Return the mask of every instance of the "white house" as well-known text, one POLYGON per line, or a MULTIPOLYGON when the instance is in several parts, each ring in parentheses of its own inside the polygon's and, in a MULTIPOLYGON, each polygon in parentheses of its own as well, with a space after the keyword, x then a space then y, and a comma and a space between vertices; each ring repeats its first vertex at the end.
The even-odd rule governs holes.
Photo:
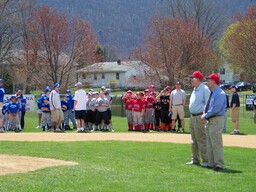
POLYGON ((224 61, 222 65, 220 66, 219 70, 220 78, 222 82, 238 82, 240 79, 240 74, 236 74, 233 69, 228 62, 224 61))
POLYGON ((158 86, 160 83, 148 78, 145 78, 146 74, 153 73, 147 65, 140 61, 120 61, 115 62, 107 62, 95 63, 82 69, 77 70, 78 76, 78 80, 83 83, 91 87, 97 87, 106 86, 111 87, 132 88, 138 88, 147 86, 151 84, 158 86))

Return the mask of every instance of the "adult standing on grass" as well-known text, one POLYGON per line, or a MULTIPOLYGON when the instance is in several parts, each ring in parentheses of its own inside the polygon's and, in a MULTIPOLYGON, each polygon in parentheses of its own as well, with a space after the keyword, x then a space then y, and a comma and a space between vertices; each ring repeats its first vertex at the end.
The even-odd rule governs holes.
POLYGON ((5 90, 3 86, 4 82, 4 80, 2 79, 0 79, 0 133, 3 133, 4 132, 3 123, 3 116, 2 111, 4 98, 5 90))
POLYGON ((52 90, 49 96, 50 107, 52 120, 52 129, 57 132, 61 132, 62 130, 60 129, 62 121, 64 120, 63 113, 61 107, 61 102, 59 92, 60 88, 60 84, 59 83, 55 83, 54 86, 54 90, 52 90))
POLYGON ((86 115, 86 109, 87 97, 86 93, 82 88, 82 84, 83 83, 79 82, 75 84, 76 90, 74 97, 74 104, 75 118, 77 122, 77 126, 78 126, 77 132, 83 132, 84 130, 86 115))
POLYGON ((22 129, 24 129, 25 123, 26 106, 26 98, 23 96, 22 91, 23 90, 17 90, 16 95, 18 97, 20 104, 20 124, 22 129))
POLYGON ((191 76, 189 76, 191 79, 191 83, 194 88, 190 98, 189 106, 189 110, 191 114, 190 119, 189 126, 191 134, 191 136, 192 142, 191 140, 192 148, 192 161, 187 163, 189 165, 199 165, 200 163, 200 155, 203 163, 202 166, 207 167, 208 165, 207 144, 206 134, 205 131, 205 127, 201 120, 201 117, 210 94, 210 91, 208 87, 201 82, 204 78, 203 74, 199 71, 195 71, 191 76))
POLYGON ((232 85, 230 88, 230 91, 233 93, 232 96, 230 107, 231 107, 231 115, 232 121, 234 124, 234 131, 230 133, 232 135, 241 133, 239 131, 239 113, 240 103, 239 96, 236 90, 237 89, 236 85, 232 85))
POLYGON ((69 125, 69 119, 70 119, 73 125, 73 129, 77 129, 77 126, 75 118, 74 109, 74 96, 72 95, 70 90, 68 90, 65 92, 69 95, 68 104, 68 117, 67 122, 64 122, 64 124, 69 125))
POLYGON ((184 127, 184 108, 186 100, 186 95, 185 91, 181 89, 181 82, 178 81, 175 86, 177 88, 171 92, 170 99, 170 103, 169 112, 172 112, 172 130, 170 131, 176 131, 175 126, 175 121, 177 120, 177 116, 179 115, 181 122, 182 131, 183 133, 185 132, 184 127))
POLYGON ((226 95, 224 91, 218 86, 220 83, 220 77, 216 74, 211 74, 207 79, 207 84, 211 92, 206 104, 204 111, 204 113, 201 118, 203 123, 206 124, 207 147, 208 161, 208 167, 211 168, 216 171, 220 171, 224 169, 224 157, 223 146, 222 131, 224 123, 224 116, 226 108, 226 95))

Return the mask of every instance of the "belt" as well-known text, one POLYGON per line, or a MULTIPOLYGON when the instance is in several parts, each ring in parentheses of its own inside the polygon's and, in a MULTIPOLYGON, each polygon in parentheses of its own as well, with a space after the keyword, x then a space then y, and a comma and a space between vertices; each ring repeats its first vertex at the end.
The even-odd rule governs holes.
POLYGON ((210 116, 208 119, 208 120, 212 118, 221 116, 223 115, 212 115, 214 116, 210 116))
POLYGON ((204 114, 202 113, 199 113, 195 114, 190 114, 193 116, 198 116, 204 114))
POLYGON ((175 106, 179 106, 184 104, 178 104, 176 105, 172 105, 175 106))

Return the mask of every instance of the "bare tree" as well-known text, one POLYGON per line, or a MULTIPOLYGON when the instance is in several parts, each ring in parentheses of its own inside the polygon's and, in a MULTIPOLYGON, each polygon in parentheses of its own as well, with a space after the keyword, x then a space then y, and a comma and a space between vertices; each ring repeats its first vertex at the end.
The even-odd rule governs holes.
POLYGON ((226 20, 227 21, 225 13, 222 8, 218 3, 214 1, 204 0, 168 0, 168 6, 169 14, 173 17, 180 17, 187 20, 192 18, 194 19, 201 30, 201 33, 202 37, 210 37, 213 41, 220 36, 227 24, 226 20))

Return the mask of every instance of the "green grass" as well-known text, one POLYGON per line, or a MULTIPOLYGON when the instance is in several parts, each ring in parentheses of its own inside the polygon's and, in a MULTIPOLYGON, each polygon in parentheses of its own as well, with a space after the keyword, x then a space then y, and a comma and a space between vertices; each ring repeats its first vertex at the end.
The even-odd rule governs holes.
MULTIPOLYGON (((37 114, 34 112, 27 112, 25 118, 25 127, 24 132, 41 132, 41 129, 37 129, 35 128, 38 124, 37 114)), ((256 134, 256 126, 254 123, 252 118, 240 118, 240 129, 241 133, 246 134, 256 134)), ((116 132, 127 132, 127 121, 125 117, 121 117, 113 116, 112 123, 113 121, 113 127, 114 127, 116 132)), ((233 131, 233 123, 231 122, 231 118, 228 118, 227 125, 227 134, 232 131, 233 131)), ((186 118, 185 121, 185 128, 186 132, 189 132, 189 118, 186 118)), ((70 121, 70 126, 72 127, 71 123, 70 121)))
POLYGON ((256 149, 243 149, 239 148, 225 147, 225 159, 227 171, 223 172, 218 172, 197 166, 189 166, 184 164, 190 160, 191 149, 189 145, 182 145, 166 143, 134 142, 111 141, 91 142, 6 142, 0 142, 0 154, 24 155, 27 156, 44 157, 79 162, 78 166, 67 166, 47 168, 33 172, 0 176, 1 192, 9 192, 13 191, 26 192, 40 192, 51 191, 68 192, 75 191, 79 192, 84 191, 153 191, 187 191, 191 192, 206 191, 255 191, 256 184, 255 179, 256 166, 255 165, 256 149))

